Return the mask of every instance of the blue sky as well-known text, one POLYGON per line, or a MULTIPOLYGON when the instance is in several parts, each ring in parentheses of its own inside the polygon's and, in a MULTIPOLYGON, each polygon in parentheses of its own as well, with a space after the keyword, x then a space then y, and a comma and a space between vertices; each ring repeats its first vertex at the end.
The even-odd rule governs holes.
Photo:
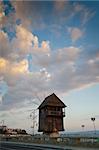
POLYGON ((40 104, 38 97, 42 100, 48 95, 55 92, 68 107, 66 109, 66 117, 64 121, 64 126, 67 131, 76 131, 81 130, 81 125, 85 123, 86 130, 93 130, 93 128, 90 117, 96 117, 96 128, 99 129, 99 114, 98 107, 99 103, 98 99, 99 95, 98 89, 99 89, 99 42, 98 38, 99 30, 99 1, 28 1, 0 1, 0 120, 5 120, 5 122, 8 126, 18 128, 16 127, 22 128, 29 129, 31 125, 31 121, 29 118, 30 110, 37 107, 36 103, 40 104))

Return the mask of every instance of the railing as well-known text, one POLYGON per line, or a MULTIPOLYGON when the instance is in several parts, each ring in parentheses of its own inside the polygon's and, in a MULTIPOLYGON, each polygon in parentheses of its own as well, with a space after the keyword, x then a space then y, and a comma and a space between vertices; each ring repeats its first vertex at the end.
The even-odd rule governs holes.
POLYGON ((47 116, 63 116, 64 117, 65 116, 65 112, 58 111, 54 111, 48 110, 46 113, 47 116))

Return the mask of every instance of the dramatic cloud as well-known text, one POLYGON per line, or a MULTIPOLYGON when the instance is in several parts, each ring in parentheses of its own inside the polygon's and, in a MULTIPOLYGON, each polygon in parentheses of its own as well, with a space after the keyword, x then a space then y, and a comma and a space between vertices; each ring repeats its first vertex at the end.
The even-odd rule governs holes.
POLYGON ((7 34, 2 31, 0 31, 0 57, 4 58, 8 58, 9 57, 9 53, 10 55, 12 51, 11 44, 9 42, 9 40, 7 34))
POLYGON ((82 32, 79 28, 75 27, 71 27, 73 28, 68 28, 68 30, 70 33, 70 35, 73 42, 74 40, 74 42, 81 38, 83 35, 83 30, 82 32))
MULTIPOLYGON (((44 93, 45 91, 49 93, 52 92, 61 93, 65 93, 71 90, 76 89, 82 88, 96 83, 99 81, 98 70, 97 71, 98 63, 99 59, 97 55, 92 58, 87 58, 83 62, 85 63, 80 64, 80 58, 83 52, 83 49, 75 47, 66 47, 56 50, 58 51, 53 52, 51 49, 48 41, 43 41, 39 44, 39 39, 35 34, 35 36, 28 30, 20 25, 16 27, 16 38, 13 39, 11 43, 8 39, 8 38, 7 34, 2 31, 0 36, 1 41, 5 40, 6 44, 5 45, 2 41, 1 48, 2 47, 1 51, 0 64, 0 76, 3 76, 3 80, 5 81, 8 86, 8 90, 6 94, 3 95, 3 98, 2 109, 11 109, 12 105, 14 106, 12 107, 20 106, 26 101, 31 101, 34 97, 35 99, 35 93, 44 93), (32 58, 31 62, 32 68, 31 72, 30 73, 29 66, 29 62, 27 58, 27 54, 31 54, 32 58), (3 55, 2 52, 2 48, 3 50, 3 55), (87 75, 90 74, 90 76, 87 75), (34 68, 36 67, 37 69, 34 68)), ((78 37, 74 38, 77 40, 78 37)))
MULTIPOLYGON (((8 34, 3 32, 5 31, 1 31, 0 38, 1 47, 0 48, 0 77, 3 77, 5 81, 8 86, 8 93, 5 92, 2 96, 3 91, 4 90, 0 91, 0 101, 2 101, 2 97, 3 95, 3 102, 4 106, 3 108, 3 105, 1 106, 3 110, 4 107, 6 108, 11 108, 13 104, 14 104, 13 108, 16 104, 17 103, 22 103, 26 100, 31 100, 33 97, 33 93, 37 92, 44 91, 47 89, 46 87, 50 79, 51 74, 47 72, 47 70, 40 67, 39 66, 39 70, 33 73, 30 73, 29 70, 29 63, 27 59, 27 56, 29 53, 36 59, 32 61, 35 66, 35 62, 37 66, 38 62, 35 60, 39 57, 43 57, 43 60, 47 57, 45 56, 49 57, 50 49, 49 42, 44 40, 40 44, 38 40, 38 37, 33 35, 33 34, 26 29, 21 26, 16 26, 16 38, 15 38, 11 41, 10 42, 7 35, 8 34), (26 88, 24 89, 25 82, 23 81, 26 81, 26 88), (44 81, 45 82, 45 86, 44 85, 44 81), (43 87, 40 85, 43 85, 44 87, 43 87), (31 83, 31 87, 30 85, 31 83), (20 100, 21 98, 21 102, 20 100)), ((2 87, 1 83, 0 84, 2 87)))
POLYGON ((16 37, 13 42, 14 42, 14 46, 16 46, 16 48, 19 52, 21 54, 38 53, 49 53, 50 49, 49 42, 47 41, 43 41, 41 42, 41 46, 38 45, 40 45, 38 39, 38 37, 34 35, 29 31, 20 25, 21 26, 17 26, 16 31, 16 35, 17 39, 16 37))
POLYGON ((11 62, 11 59, 16 61, 17 59, 22 57, 26 57, 26 55, 30 53, 40 54, 44 53, 42 54, 49 54, 50 50, 49 41, 45 41, 45 40, 41 42, 41 44, 39 43, 38 38, 38 37, 34 35, 29 31, 20 25, 21 26, 16 26, 16 38, 14 38, 10 43, 7 33, 4 33, 4 31, 0 31, 0 44, 1 42, 0 49, 0 57, 8 59, 10 59, 11 62))
MULTIPOLYGON (((0 105, 1 117, 8 117, 15 113, 16 118, 19 112, 23 113, 19 119, 21 120, 24 112, 20 112, 21 106, 24 111, 26 111, 30 108, 37 106, 40 102, 37 95, 41 95, 46 93, 50 94, 54 92, 58 95, 65 94, 73 90, 78 90, 99 83, 99 49, 94 48, 94 45, 91 49, 83 45, 86 43, 80 43, 80 46, 77 41, 82 38, 84 34, 85 25, 94 15, 94 11, 92 11, 84 5, 79 4, 76 2, 46 2, 38 5, 38 2, 18 1, 11 1, 10 3, 2 4, 2 6, 7 5, 10 7, 8 13, 5 17, 3 14, 5 9, 1 12, 0 25, 0 105), (80 26, 71 25, 77 15, 80 23, 80 26), (66 27, 69 27, 67 34, 66 31, 66 27), (70 34, 70 38, 65 36, 70 34), (56 37, 61 31, 60 36, 56 37), (51 10, 46 10, 49 8, 51 10)), ((90 40, 90 38, 87 39, 90 40)))
MULTIPOLYGON (((22 24, 23 24, 24 27, 30 29, 32 27, 34 29, 44 29, 46 25, 43 21, 44 20, 44 16, 47 16, 45 15, 47 12, 47 4, 48 2, 50 6, 50 2, 49 1, 45 2, 44 0, 44 2, 36 1, 26 1, 22 0, 24 1, 13 1, 12 3, 16 11, 16 18, 20 19, 22 24)), ((48 15, 49 17, 49 14, 48 15)))

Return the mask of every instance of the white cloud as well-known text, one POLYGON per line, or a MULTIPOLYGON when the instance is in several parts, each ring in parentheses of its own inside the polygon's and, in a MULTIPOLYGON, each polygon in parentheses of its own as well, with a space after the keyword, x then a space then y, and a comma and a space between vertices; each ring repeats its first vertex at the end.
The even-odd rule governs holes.
POLYGON ((0 57, 4 58, 4 59, 6 58, 8 60, 16 61, 16 60, 18 61, 23 58, 26 58, 26 55, 31 54, 40 55, 44 54, 49 55, 50 51, 50 46, 49 41, 45 41, 45 40, 40 43, 39 42, 38 37, 34 35, 28 30, 21 25, 17 26, 16 27, 16 38, 15 38, 10 42, 8 37, 7 34, 2 31, 0 31, 0 57))
POLYGON ((90 10, 86 9, 83 16, 82 24, 84 24, 90 20, 90 19, 94 17, 95 13, 94 11, 91 12, 90 10))
POLYGON ((62 49, 59 49, 57 56, 59 57, 57 57, 60 62, 60 60, 63 61, 65 60, 66 62, 70 61, 68 62, 74 61, 76 61, 74 60, 78 57, 80 50, 80 49, 76 47, 71 47, 73 46, 69 47, 66 47, 62 49))
POLYGON ((68 30, 70 34, 72 41, 74 42, 78 40, 83 36, 84 32, 80 29, 76 27, 71 27, 73 28, 69 27, 68 30))
POLYGON ((11 71, 13 74, 18 73, 28 73, 28 61, 24 59, 25 60, 23 60, 18 63, 13 64, 11 70, 11 71))
POLYGON ((95 13, 96 12, 86 7, 85 5, 75 2, 74 4, 74 8, 75 14, 78 14, 79 13, 81 17, 81 24, 84 25, 91 19, 94 17, 95 13))
POLYGON ((42 41, 41 45, 42 49, 49 50, 50 49, 49 42, 50 41, 42 41))
POLYGON ((18 48, 19 54, 20 54, 24 55, 25 53, 25 55, 29 53, 33 53, 37 54, 42 53, 49 53, 50 50, 49 41, 42 41, 41 46, 38 45, 40 45, 39 42, 38 37, 34 35, 28 30, 20 25, 21 26, 17 26, 16 33, 17 38, 15 39, 14 40, 14 45, 16 48, 17 50, 18 48))
MULTIPOLYGON (((23 126, 23 122, 28 122, 26 117, 30 113, 24 112, 31 108, 37 107, 37 103, 39 103, 37 97, 36 93, 41 96, 42 94, 47 93, 47 94, 54 92, 58 95, 65 93, 65 94, 69 91, 73 90, 77 90, 91 86, 99 83, 99 54, 95 55, 95 51, 91 56, 89 50, 86 56, 83 49, 73 46, 66 46, 62 48, 53 51, 50 46, 50 41, 46 40, 40 41, 38 36, 33 34, 29 29, 32 20, 28 20, 31 19, 27 16, 31 16, 33 20, 32 25, 34 25, 32 29, 36 28, 40 28, 42 24, 42 20, 41 14, 36 12, 38 9, 31 5, 27 2, 15 2, 16 10, 17 12, 15 18, 11 16, 13 18, 13 22, 16 29, 16 37, 9 41, 8 35, 2 31, 0 31, 0 82, 0 87, 3 87, 5 83, 8 87, 7 86, 7 90, 3 89, 0 92, 0 117, 5 118, 9 121, 9 125, 14 124, 17 126, 23 126), (30 54, 32 55, 31 63, 32 67, 32 72, 29 71, 29 63, 26 56, 30 54), (22 24, 15 26, 15 22, 16 18, 21 18, 22 24), (19 121, 17 124, 16 117, 19 121), (38 23, 38 19, 41 23, 41 24, 38 23), (24 117, 26 120, 22 120, 24 117), (24 110, 22 113, 21 109, 24 110)), ((67 2, 69 4, 58 2, 54 8, 56 7, 55 13, 56 19, 52 28, 57 31, 61 31, 63 27, 61 24, 65 22, 72 17, 78 14, 81 18, 81 23, 84 25, 93 15, 94 17, 94 12, 91 11, 84 6, 75 4, 75 8, 67 2)), ((84 35, 84 31, 77 27, 68 28, 72 41, 75 42, 80 39, 84 35)), ((5 21, 9 22, 11 18, 10 18, 5 21)), ((27 125, 24 123, 29 129, 29 124, 27 125)), ((45 98, 43 96, 42 100, 45 98)), ((51 25, 49 24, 50 29, 51 25)))
MULTIPOLYGON (((54 92, 58 93, 58 95, 61 93, 65 93, 71 90, 78 89, 80 89, 96 83, 99 82, 99 72, 97 68, 99 67, 98 64, 99 59, 98 55, 94 56, 95 57, 89 56, 85 60, 84 59, 82 64, 80 64, 80 60, 82 49, 77 47, 69 46, 71 47, 66 47, 52 51, 50 47, 49 41, 43 41, 39 44, 39 38, 35 35, 33 35, 30 31, 26 29, 22 26, 18 26, 17 29, 17 34, 16 38, 11 41, 13 42, 9 42, 7 35, 2 32, 2 34, 0 34, 1 39, 0 37, 1 47, 3 48, 3 52, 1 48, 0 51, 0 77, 3 77, 3 80, 7 83, 8 87, 8 90, 3 97, 3 102, 1 107, 1 110, 10 110, 13 106, 13 110, 14 108, 25 107, 26 102, 31 102, 35 97, 35 92, 38 93, 43 93, 47 92, 49 93, 54 92), (28 64, 27 55, 30 53, 33 57, 32 64, 39 69, 36 70, 35 69, 31 72, 30 73, 28 68, 29 68, 28 64)), ((77 32, 79 36, 75 37, 76 36, 72 37, 76 40, 81 36, 79 32, 77 32)), ((78 31, 78 29, 75 30, 78 31)))
POLYGON ((12 53, 11 43, 10 45, 9 40, 7 34, 0 30, 0 57, 4 58, 8 58, 10 56, 8 55, 12 53))
POLYGON ((11 74, 22 73, 28 72, 28 61, 26 60, 25 59, 19 62, 15 62, 13 63, 5 59, 1 58, 0 59, 0 73, 3 74, 1 73, 5 74, 6 72, 10 72, 11 74))

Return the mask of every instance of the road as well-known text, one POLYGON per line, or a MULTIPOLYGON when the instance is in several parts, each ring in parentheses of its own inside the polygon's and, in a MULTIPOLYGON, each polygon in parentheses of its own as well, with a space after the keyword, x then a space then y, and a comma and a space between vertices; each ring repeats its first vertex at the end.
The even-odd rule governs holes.
POLYGON ((77 147, 70 147, 68 146, 62 147, 51 145, 37 144, 24 143, 12 142, 8 142, 4 141, 6 142, 0 142, 0 150, 99 150, 99 148, 83 148, 79 147, 81 148, 77 147))
POLYGON ((1 142, 0 146, 0 150, 45 150, 43 149, 48 150, 72 150, 70 149, 69 149, 61 147, 49 145, 37 144, 28 144, 24 143, 10 142, 1 142))

